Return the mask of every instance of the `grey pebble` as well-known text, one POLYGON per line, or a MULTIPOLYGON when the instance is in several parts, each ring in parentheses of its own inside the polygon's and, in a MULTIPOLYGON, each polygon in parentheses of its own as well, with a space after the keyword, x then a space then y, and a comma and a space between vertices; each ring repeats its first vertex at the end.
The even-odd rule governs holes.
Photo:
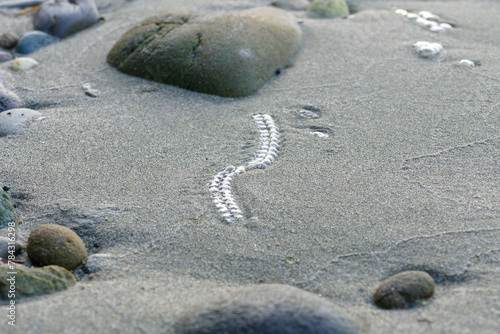
POLYGON ((13 57, 12 56, 9 52, 3 51, 0 50, 0 63, 5 62, 11 60, 12 60, 13 57))
POLYGON ((42 47, 52 44, 56 39, 52 36, 44 32, 38 31, 31 31, 22 36, 17 45, 16 49, 18 53, 24 54, 28 54, 33 52, 42 47))
POLYGON ((6 89, 0 87, 0 113, 7 110, 12 109, 19 108, 22 106, 22 102, 20 98, 14 93, 6 89))
POLYGON ((23 108, 18 108, 16 109, 11 109, 0 113, 0 137, 8 135, 17 134, 23 132, 29 125, 30 121, 40 117, 43 115, 39 112, 31 109, 23 108))
POLYGON ((237 290, 214 297, 208 302, 190 308, 188 312, 176 322, 175 333, 182 334, 219 334, 223 333, 272 334, 295 334, 358 333, 358 327, 348 315, 333 303, 316 295, 288 285, 272 284, 263 284, 254 286, 244 287, 237 290))

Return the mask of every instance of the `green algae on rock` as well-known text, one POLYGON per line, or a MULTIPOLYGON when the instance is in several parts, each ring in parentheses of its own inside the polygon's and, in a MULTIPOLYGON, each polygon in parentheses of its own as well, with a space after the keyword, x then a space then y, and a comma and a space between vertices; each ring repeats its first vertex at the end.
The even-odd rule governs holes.
POLYGON ((15 280, 10 279, 13 275, 8 272, 12 272, 7 265, 0 265, 0 295, 1 299, 5 300, 12 299, 8 296, 14 288, 16 297, 23 296, 27 297, 48 294, 58 291, 64 290, 76 284, 76 280, 72 273, 61 267, 53 265, 40 268, 32 268, 17 264, 15 270, 15 280))
POLYGON ((3 188, 2 184, 0 182, 0 229, 5 228, 8 224, 9 223, 15 221, 15 217, 14 210, 11 197, 10 196, 7 191, 3 188))
POLYGON ((308 8, 308 12, 314 13, 320 16, 328 18, 340 17, 344 17, 350 14, 348 6, 344 0, 314 0, 308 8))
POLYGON ((199 92, 228 97, 238 97, 250 95, 258 90, 266 81, 289 65, 300 44, 301 30, 293 15, 281 9, 266 7, 244 10, 218 16, 199 16, 183 12, 177 12, 149 18, 127 32, 118 40, 109 53, 107 59, 108 63, 125 73, 199 92))
POLYGON ((400 308, 404 308, 407 304, 419 299, 428 298, 432 296, 434 292, 434 288, 435 284, 433 278, 425 272, 421 271, 405 271, 390 277, 383 281, 377 289, 373 296, 375 302, 379 307, 387 309, 400 308))
POLYGON ((271 2, 272 6, 286 10, 300 11, 307 10, 307 9, 310 4, 311 3, 307 0, 275 0, 271 2))
POLYGON ((61 266, 69 270, 73 270, 87 260, 87 251, 80 237, 73 231, 66 227, 54 224, 44 224, 35 228, 31 233, 28 239, 27 248, 28 256, 33 264, 40 266, 53 265, 61 266))

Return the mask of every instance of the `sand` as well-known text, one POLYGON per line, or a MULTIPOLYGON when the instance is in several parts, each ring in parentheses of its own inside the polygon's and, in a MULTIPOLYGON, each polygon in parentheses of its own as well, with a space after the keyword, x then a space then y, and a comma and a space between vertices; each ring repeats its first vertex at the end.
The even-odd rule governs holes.
MULTIPOLYGON (((82 275, 77 286, 56 294, 18 301, 16 330, 2 317, 0 333, 170 333, 176 316, 194 304, 210 299, 211 294, 252 284, 269 283, 289 284, 323 296, 347 311, 361 327, 360 333, 500 333, 500 172, 498 163, 500 156, 500 4, 495 1, 347 1, 357 10, 347 19, 314 19, 296 12, 302 23, 303 41, 293 65, 250 97, 232 99, 206 95, 126 75, 106 64, 106 56, 116 40, 136 23, 151 15, 179 6, 179 1, 141 1, 97 0, 105 22, 28 55, 41 64, 31 71, 2 73, 2 83, 45 117, 20 135, 0 138, 0 181, 9 186, 17 204, 18 240, 25 244, 31 230, 42 223, 58 223, 72 228, 82 237, 91 255, 89 262, 102 269, 91 275, 82 275), (212 204, 207 185, 213 176, 231 164, 237 166, 251 160, 259 137, 251 115, 265 112, 273 117, 284 139, 278 158, 270 167, 239 176, 233 183, 233 193, 246 216, 259 218, 255 226, 224 222, 212 204), (371 296, 382 279, 408 269, 427 270, 437 281, 435 296, 414 308, 392 311, 377 309, 371 296), (454 30, 436 35, 393 13, 395 8, 430 11, 456 25, 454 30), (419 40, 441 43, 446 51, 436 59, 421 59, 411 46, 419 40), (301 118, 298 111, 306 107, 320 109, 321 118, 301 118), (455 66, 461 58, 480 61, 481 66, 462 68, 455 66), (87 83, 101 93, 95 98, 85 95, 82 86, 87 83), (326 138, 311 135, 317 130, 329 134, 326 138)), ((222 12, 267 5, 269 1, 183 1, 182 7, 203 14, 222 12)), ((16 17, 13 10, 0 10, 0 33, 13 30, 20 34, 30 29, 30 16, 16 17)))

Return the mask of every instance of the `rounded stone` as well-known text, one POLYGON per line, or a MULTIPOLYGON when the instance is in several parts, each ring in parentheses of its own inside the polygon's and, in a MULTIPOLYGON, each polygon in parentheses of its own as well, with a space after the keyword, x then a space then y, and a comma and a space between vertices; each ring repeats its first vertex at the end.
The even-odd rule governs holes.
POLYGON ((37 227, 32 231, 28 239, 27 248, 28 255, 32 263, 39 266, 56 265, 63 267, 69 270, 73 270, 87 260, 87 252, 83 242, 77 234, 70 229, 61 225, 51 224, 45 224, 37 227))
POLYGON ((0 51, 0 63, 5 62, 13 59, 12 55, 8 52, 4 51, 0 51))
POLYGON ((310 2, 306 0, 275 0, 271 2, 272 6, 280 8, 285 10, 300 11, 307 10, 307 9, 310 4, 310 2))
POLYGON ((15 281, 9 280, 12 274, 9 274, 11 271, 8 266, 0 265, 0 299, 7 300, 11 299, 12 289, 15 289, 16 299, 19 297, 27 297, 48 294, 58 291, 64 290, 76 284, 76 280, 72 273, 62 267, 56 266, 48 266, 41 268, 32 268, 17 264, 15 270, 15 281))
POLYGON ((191 308, 188 312, 179 318, 175 325, 175 333, 184 334, 256 333, 263 334, 293 334, 358 333, 358 328, 351 318, 333 303, 316 295, 291 286, 274 284, 244 287, 228 293, 213 297, 210 301, 191 308))
POLYGON ((22 102, 20 98, 14 93, 6 89, 0 88, 0 113, 6 110, 12 109, 19 108, 22 106, 22 102))
POLYGON ((18 108, 14 109, 10 109, 6 111, 0 113, 0 137, 9 135, 13 135, 21 133, 26 130, 32 121, 36 119, 41 117, 42 114, 39 112, 31 109, 25 108, 18 108))
POLYGON ((328 18, 341 17, 345 17, 350 14, 348 6, 345 0, 314 0, 308 8, 308 12, 314 13, 320 16, 328 18))
POLYGON ((0 36, 0 47, 6 49, 10 49, 14 48, 17 44, 19 39, 18 35, 13 32, 8 32, 1 35, 0 36))
POLYGON ((432 277, 424 271, 405 271, 390 277, 382 282, 375 292, 373 296, 374 301, 379 307, 387 309, 399 308, 403 308, 407 306, 407 304, 415 301, 419 299, 428 298, 432 296, 434 292, 435 283, 432 277))
POLYGON ((198 16, 183 12, 178 12, 147 19, 126 33, 118 40, 109 53, 107 59, 108 63, 125 73, 177 86, 199 92, 228 97, 239 97, 249 95, 258 90, 267 80, 276 75, 277 71, 289 66, 292 58, 298 49, 301 37, 301 31, 293 15, 281 9, 270 7, 265 7, 239 11, 228 14, 212 16, 198 16))
POLYGON ((55 41, 54 37, 44 32, 38 31, 31 31, 22 36, 17 45, 16 49, 18 53, 24 54, 28 54, 33 52, 40 48, 51 44, 55 41))

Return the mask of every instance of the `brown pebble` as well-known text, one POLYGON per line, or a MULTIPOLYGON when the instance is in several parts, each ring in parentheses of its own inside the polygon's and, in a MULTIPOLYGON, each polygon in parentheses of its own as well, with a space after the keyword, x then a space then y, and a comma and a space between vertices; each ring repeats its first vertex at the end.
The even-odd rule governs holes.
POLYGON ((375 302, 379 307, 387 309, 400 308, 404 308, 407 304, 419 299, 432 297, 435 284, 433 278, 425 272, 421 271, 405 271, 390 277, 383 281, 377 289, 373 296, 375 302))
POLYGON ((27 245, 27 249, 28 255, 32 263, 39 266, 54 265, 59 265, 69 270, 73 270, 87 260, 87 252, 82 240, 77 234, 70 229, 66 227, 54 224, 46 224, 36 227, 30 234, 27 245))
POLYGON ((0 47, 6 49, 11 49, 15 47, 17 45, 19 38, 16 33, 10 32, 8 32, 1 35, 0 36, 0 47))

